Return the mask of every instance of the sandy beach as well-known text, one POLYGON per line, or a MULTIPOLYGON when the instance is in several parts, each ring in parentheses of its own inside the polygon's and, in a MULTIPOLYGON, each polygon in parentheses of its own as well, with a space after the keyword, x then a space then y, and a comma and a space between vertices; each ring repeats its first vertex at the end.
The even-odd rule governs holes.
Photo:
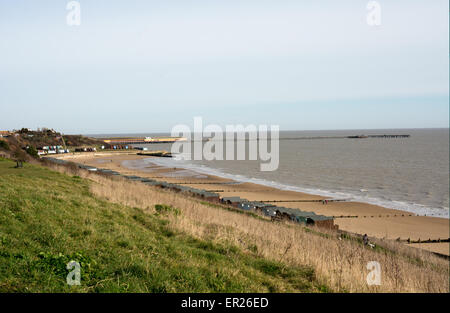
MULTIPOLYGON (((312 211, 318 214, 330 216, 359 216, 355 218, 336 218, 335 222, 341 230, 362 234, 367 233, 370 237, 405 240, 409 238, 412 240, 445 239, 449 238, 449 219, 436 217, 420 216, 408 216, 412 213, 390 209, 375 205, 358 202, 329 202, 325 205, 320 202, 274 202, 275 205, 296 208, 306 211, 312 211)), ((216 192, 223 196, 237 196, 253 201, 320 200, 327 198, 320 196, 292 191, 281 190, 252 183, 236 183, 228 179, 194 172, 181 168, 168 168, 151 164, 143 168, 135 168, 126 162, 146 158, 150 156, 138 156, 135 152, 125 153, 106 152, 104 153, 85 153, 64 155, 59 157, 79 163, 96 167, 114 170, 124 174, 142 176, 173 183, 180 183, 190 186, 216 192)), ((443 254, 449 255, 449 243, 432 243, 410 244, 412 246, 443 254)))

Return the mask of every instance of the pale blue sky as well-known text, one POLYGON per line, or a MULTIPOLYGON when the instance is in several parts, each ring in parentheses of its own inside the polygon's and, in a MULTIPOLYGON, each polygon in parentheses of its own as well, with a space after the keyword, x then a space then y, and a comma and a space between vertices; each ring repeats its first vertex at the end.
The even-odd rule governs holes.
POLYGON ((317 1, 263 0, 143 1, 81 0, 81 26, 66 26, 66 1, 48 1, 0 0, 0 129, 50 127, 69 133, 169 132, 176 123, 192 124, 193 116, 204 116, 204 124, 215 123, 221 124, 252 123, 280 124, 281 130, 449 127, 449 80, 448 1, 434 0, 381 0, 381 27, 369 27, 366 22, 368 0, 317 1))

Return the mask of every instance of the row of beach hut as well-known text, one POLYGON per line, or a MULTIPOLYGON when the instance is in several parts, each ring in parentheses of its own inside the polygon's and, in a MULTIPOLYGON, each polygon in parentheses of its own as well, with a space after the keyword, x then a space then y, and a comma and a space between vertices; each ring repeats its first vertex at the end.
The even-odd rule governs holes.
POLYGON ((287 220, 308 225, 314 225, 322 227, 333 228, 337 229, 337 225, 334 225, 334 221, 333 217, 323 216, 325 215, 319 215, 313 212, 304 211, 294 208, 289 208, 262 202, 246 200, 236 196, 237 197, 224 197, 219 200, 223 203, 234 206, 243 210, 254 211, 258 212, 277 220, 287 220))
MULTIPOLYGON (((298 209, 278 206, 272 204, 244 199, 237 196, 233 197, 222 197, 217 193, 191 187, 185 185, 175 184, 137 176, 131 176, 120 174, 119 172, 107 169, 103 169, 85 165, 76 164, 81 168, 91 171, 94 171, 108 175, 120 176, 133 181, 138 181, 148 185, 171 190, 177 192, 181 192, 208 202, 218 203, 246 211, 253 211, 269 217, 274 220, 285 220, 299 223, 307 225, 313 225, 321 227, 332 228, 337 229, 337 225, 334 225, 334 221, 333 217, 315 214, 314 212, 302 211, 298 209)), ((49 157, 47 159, 56 163, 64 165, 69 162, 63 160, 49 157)))

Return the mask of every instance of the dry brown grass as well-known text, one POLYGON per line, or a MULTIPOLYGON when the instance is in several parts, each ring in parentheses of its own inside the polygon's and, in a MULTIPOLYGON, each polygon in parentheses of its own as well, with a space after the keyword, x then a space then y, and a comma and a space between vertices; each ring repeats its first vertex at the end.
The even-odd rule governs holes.
MULTIPOLYGON (((251 253, 256 253, 266 258, 282 262, 287 266, 294 265, 308 265, 315 268, 317 279, 334 290, 340 292, 449 292, 449 262, 424 251, 408 247, 393 241, 379 241, 378 245, 384 248, 374 250, 365 247, 353 240, 340 240, 336 232, 319 229, 308 229, 296 224, 272 222, 201 203, 197 200, 174 192, 161 190, 141 183, 129 181, 121 178, 112 178, 80 170, 76 174, 92 181, 91 190, 93 194, 110 201, 144 209, 154 214, 154 204, 166 204, 180 209, 181 215, 170 217, 172 228, 196 237, 209 240, 234 244, 251 253), (368 286, 365 279, 370 271, 366 268, 368 261, 379 261, 382 270, 380 286, 368 286)), ((61 166, 51 166, 56 169, 73 175, 73 169, 68 169, 61 166)))

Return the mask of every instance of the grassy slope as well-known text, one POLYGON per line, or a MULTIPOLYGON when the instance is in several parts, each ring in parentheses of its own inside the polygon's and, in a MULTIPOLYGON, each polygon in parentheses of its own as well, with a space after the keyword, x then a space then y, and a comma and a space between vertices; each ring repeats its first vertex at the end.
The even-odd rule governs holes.
POLYGON ((15 169, 13 162, 0 158, 0 292, 64 292, 68 291, 91 292, 283 292, 313 292, 327 289, 315 282, 313 269, 285 267, 278 263, 245 253, 233 246, 222 246, 193 238, 185 234, 171 232, 167 227, 168 221, 163 214, 147 214, 140 209, 123 206, 98 199, 89 192, 89 181, 76 177, 67 176, 41 167, 28 164, 22 169, 15 169), (81 262, 82 272, 81 286, 67 286, 65 264, 72 259, 81 262))

